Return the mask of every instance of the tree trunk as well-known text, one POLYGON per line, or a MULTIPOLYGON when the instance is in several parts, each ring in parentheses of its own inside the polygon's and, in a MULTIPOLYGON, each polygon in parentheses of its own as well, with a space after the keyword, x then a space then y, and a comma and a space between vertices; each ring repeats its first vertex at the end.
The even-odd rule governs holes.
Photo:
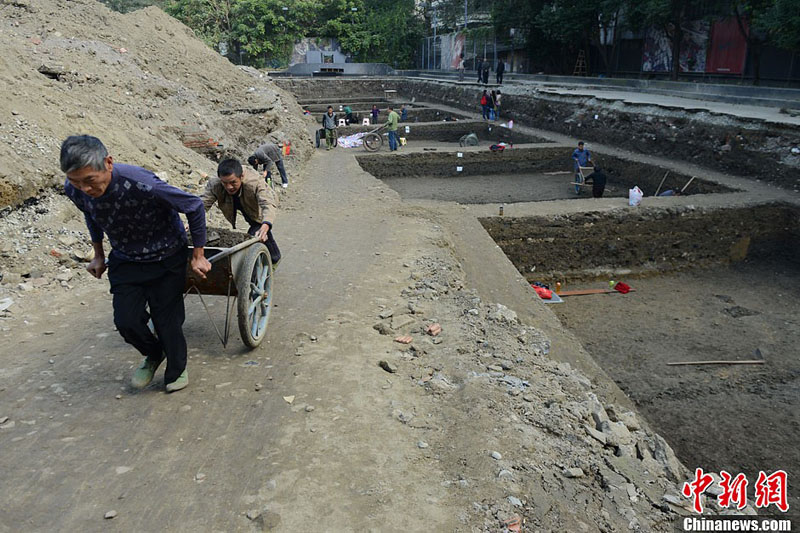
POLYGON ((612 66, 612 63, 615 59, 617 52, 618 44, 620 40, 619 23, 619 11, 617 11, 614 16, 613 33, 612 43, 610 51, 609 59, 607 63, 607 74, 610 78, 612 76, 615 70, 612 66))
POLYGON ((680 26, 680 21, 674 22, 674 28, 672 38, 672 65, 671 80, 677 80, 680 72, 680 55, 683 32, 680 26))
POLYGON ((760 73, 761 53, 762 49, 760 41, 754 39, 752 44, 753 56, 753 85, 760 85, 760 73))

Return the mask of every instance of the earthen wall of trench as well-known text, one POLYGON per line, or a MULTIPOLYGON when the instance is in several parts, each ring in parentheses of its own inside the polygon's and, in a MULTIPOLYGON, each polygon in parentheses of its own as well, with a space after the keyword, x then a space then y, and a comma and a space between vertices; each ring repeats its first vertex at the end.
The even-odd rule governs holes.
POLYGON ((534 271, 537 279, 586 279, 622 270, 630 274, 648 275, 750 260, 777 258, 800 265, 800 211, 781 204, 710 210, 679 207, 665 209, 644 209, 635 214, 625 211, 606 213, 591 212, 553 217, 529 217, 523 218, 497 217, 482 219, 482 224, 520 272, 530 277, 534 271))
MULTIPOLYGON (((571 162, 563 147, 509 148, 501 153, 486 151, 465 151, 460 158, 452 153, 436 152, 399 154, 389 158, 378 155, 358 155, 357 160, 364 170, 379 178, 403 178, 427 176, 439 177, 488 176, 499 174, 538 174, 550 172, 560 172, 552 179, 562 179, 566 187, 573 179, 571 162)), ((604 155, 603 160, 604 172, 615 185, 631 188, 637 184, 648 196, 653 194, 661 183, 661 190, 682 188, 690 181, 690 176, 645 163, 604 155)), ((728 187, 696 177, 686 189, 688 194, 700 194, 732 192, 728 187)))

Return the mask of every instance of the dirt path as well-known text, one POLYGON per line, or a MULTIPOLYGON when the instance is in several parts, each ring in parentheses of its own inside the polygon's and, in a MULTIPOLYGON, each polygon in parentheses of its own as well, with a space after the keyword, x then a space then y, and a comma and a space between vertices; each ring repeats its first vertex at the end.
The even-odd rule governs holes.
MULTIPOLYGON (((341 166, 346 154, 337 153, 316 159, 300 184, 303 207, 282 213, 276 232, 285 257, 277 276, 274 313, 266 342, 257 351, 245 352, 236 338, 228 350, 221 348, 197 301, 187 300, 191 385, 186 392, 165 396, 159 376, 145 392, 134 393, 127 388, 130 370, 139 358, 113 331, 106 282, 87 285, 77 293, 58 295, 46 309, 34 309, 2 339, 3 414, 17 424, 0 432, 3 447, 4 527, 46 531, 57 521, 66 530, 101 530, 109 526, 101 517, 112 508, 120 514, 111 524, 121 530, 228 530, 248 527, 245 511, 270 507, 276 514, 266 517, 291 530, 304 529, 323 515, 330 530, 383 530, 375 515, 385 524, 448 525, 456 514, 442 500, 433 465, 424 473, 411 469, 416 440, 400 436, 383 394, 384 374, 374 360, 374 347, 363 339, 364 327, 353 327, 353 319, 376 309, 375 298, 390 287, 385 278, 402 275, 403 254, 417 249, 425 236, 425 226, 381 207, 384 187, 376 187, 364 174, 326 171, 341 166), (404 502, 402 509, 387 504, 387 493, 404 502), (417 509, 418 522, 406 513, 406 506, 417 509), (282 397, 295 396, 291 406, 282 397)), ((220 319, 220 300, 214 306, 220 319)))
MULTIPOLYGON (((189 389, 165 396, 160 374, 147 390, 133 393, 126 384, 139 356, 113 332, 106 282, 78 281, 74 290, 34 289, 2 324, 0 379, 0 441, 0 489, 5 495, 0 530, 292 531, 323 528, 332 531, 500 530, 508 520, 520 519, 536 530, 607 531, 634 526, 646 531, 667 531, 678 507, 664 502, 666 496, 677 502, 676 483, 685 473, 663 441, 650 433, 602 378, 597 386, 566 364, 545 356, 551 350, 562 360, 586 360, 574 338, 558 329, 555 317, 507 282, 519 277, 475 220, 466 227, 458 216, 405 205, 393 190, 362 171, 350 151, 338 150, 313 156, 304 176, 294 176, 275 231, 285 257, 276 276, 275 306, 266 340, 259 349, 246 353, 235 337, 229 350, 222 350, 197 301, 188 300, 189 389), (444 330, 438 338, 423 334, 425 326, 439 322, 444 330), (486 271, 486 249, 503 268, 486 271), (410 347, 392 341, 400 333, 414 336, 410 347), (503 302, 521 311, 519 316, 494 302, 503 302), (112 521, 102 518, 111 509, 118 513, 112 521), (383 359, 394 372, 378 367, 383 359), (590 438, 588 424, 598 428, 590 438)), ((211 309, 221 319, 219 298, 211 309)))

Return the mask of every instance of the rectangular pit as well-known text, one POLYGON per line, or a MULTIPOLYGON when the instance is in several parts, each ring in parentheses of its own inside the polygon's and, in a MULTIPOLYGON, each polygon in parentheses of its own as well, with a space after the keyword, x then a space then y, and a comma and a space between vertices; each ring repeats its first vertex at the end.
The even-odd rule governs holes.
MULTIPOLYGON (((360 155, 356 158, 363 169, 385 182, 405 198, 450 201, 468 204, 531 202, 591 196, 591 187, 584 187, 577 196, 573 184, 571 152, 567 147, 544 147, 511 148, 501 153, 493 153, 488 150, 462 152, 462 158, 452 151, 445 153, 412 153, 396 155, 389 159, 372 155, 360 155)), ((629 189, 637 184, 648 196, 653 194, 667 171, 661 167, 601 154, 595 155, 608 177, 605 196, 627 196, 629 189)), ((730 188, 697 177, 685 192, 692 194, 731 192, 730 188)), ((683 187, 692 177, 671 171, 662 185, 662 190, 683 187)))
MULTIPOLYGON (((528 281, 566 282, 562 290, 609 287, 608 280, 627 281, 637 292, 563 297, 565 303, 549 306, 604 370, 634 402, 644 417, 667 440, 690 471, 698 466, 714 472, 746 473, 752 485, 760 470, 770 473, 780 468, 792 473, 800 470, 800 456, 795 452, 800 431, 800 362, 797 357, 800 324, 800 209, 777 204, 707 211, 685 208, 626 210, 609 214, 589 213, 556 217, 490 218, 481 222, 528 281), (763 360, 765 364, 747 365, 667 366, 668 361, 763 360)), ((790 492, 790 512, 800 506, 798 495, 790 492)))

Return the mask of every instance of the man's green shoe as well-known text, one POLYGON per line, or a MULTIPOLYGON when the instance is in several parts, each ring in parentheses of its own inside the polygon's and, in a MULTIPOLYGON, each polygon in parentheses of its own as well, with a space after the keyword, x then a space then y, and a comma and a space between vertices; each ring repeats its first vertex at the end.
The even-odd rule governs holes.
POLYGON ((161 362, 162 361, 156 361, 149 358, 145 358, 141 365, 134 371, 131 381, 131 386, 136 389, 142 389, 148 385, 152 380, 157 369, 161 362))
POLYGON ((177 391, 182 389, 188 386, 188 371, 184 370, 180 376, 173 382, 166 385, 166 390, 168 393, 177 391))

